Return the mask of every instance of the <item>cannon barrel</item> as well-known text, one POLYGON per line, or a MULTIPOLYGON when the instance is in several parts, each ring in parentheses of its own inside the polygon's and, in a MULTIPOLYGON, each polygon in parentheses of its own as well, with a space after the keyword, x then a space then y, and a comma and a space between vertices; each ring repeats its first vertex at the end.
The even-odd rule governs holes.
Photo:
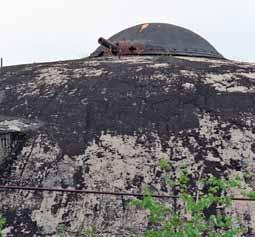
POLYGON ((104 37, 100 37, 98 40, 98 43, 103 46, 111 50, 113 54, 117 54, 118 52, 118 46, 112 42, 108 40, 103 38, 104 37))

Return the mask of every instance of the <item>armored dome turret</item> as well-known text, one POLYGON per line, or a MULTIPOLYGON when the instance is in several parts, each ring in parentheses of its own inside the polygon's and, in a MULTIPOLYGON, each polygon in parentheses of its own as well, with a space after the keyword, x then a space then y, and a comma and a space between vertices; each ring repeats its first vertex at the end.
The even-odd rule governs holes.
POLYGON ((209 42, 197 34, 187 29, 170 24, 158 23, 148 23, 134 26, 124 30, 112 36, 109 40, 99 39, 99 43, 102 45, 96 51, 91 54, 92 57, 118 54, 123 55, 173 55, 192 56, 196 56, 221 59, 224 58, 209 42))

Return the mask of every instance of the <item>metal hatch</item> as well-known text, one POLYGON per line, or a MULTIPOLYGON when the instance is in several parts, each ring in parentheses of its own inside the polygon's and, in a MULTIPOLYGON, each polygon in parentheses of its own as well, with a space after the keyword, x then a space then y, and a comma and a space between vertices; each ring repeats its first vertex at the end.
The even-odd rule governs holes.
POLYGON ((192 56, 198 56, 203 57, 224 59, 224 57, 206 40, 197 34, 187 29, 170 24, 160 23, 148 23, 134 26, 124 30, 112 36, 108 41, 101 37, 98 42, 101 44, 90 56, 95 57, 115 55, 169 55, 192 56))

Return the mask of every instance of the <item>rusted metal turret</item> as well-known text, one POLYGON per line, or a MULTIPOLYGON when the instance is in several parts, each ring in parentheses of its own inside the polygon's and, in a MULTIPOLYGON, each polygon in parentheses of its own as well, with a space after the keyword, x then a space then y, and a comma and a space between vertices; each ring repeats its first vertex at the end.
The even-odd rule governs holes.
POLYGON ((93 57, 119 54, 120 55, 168 55, 197 56, 222 59, 224 58, 212 45, 200 36, 191 31, 184 28, 169 24, 155 23, 150 23, 134 26, 122 31, 106 40, 104 38, 100 38, 98 42, 103 45, 90 55, 93 57))

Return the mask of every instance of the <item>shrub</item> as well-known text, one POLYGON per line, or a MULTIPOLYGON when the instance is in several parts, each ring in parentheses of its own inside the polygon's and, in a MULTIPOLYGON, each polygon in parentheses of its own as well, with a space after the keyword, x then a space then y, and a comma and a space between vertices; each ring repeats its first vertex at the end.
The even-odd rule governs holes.
MULTIPOLYGON (((182 168, 178 175, 169 176, 165 176, 165 183, 170 186, 176 196, 176 203, 170 207, 155 200, 147 188, 144 198, 131 200, 131 204, 147 210, 149 214, 148 219, 148 228, 143 234, 144 237, 226 237, 234 237, 240 235, 246 231, 238 219, 233 217, 227 213, 227 209, 231 206, 233 197, 229 191, 234 188, 243 188, 240 184, 241 182, 239 177, 232 178, 226 177, 218 177, 208 174, 203 174, 202 168, 198 174, 187 170, 186 168, 182 168)), ((173 168, 167 161, 161 160, 159 164, 160 168, 166 173, 173 168)), ((255 197, 254 192, 247 193, 249 197, 255 197)))

